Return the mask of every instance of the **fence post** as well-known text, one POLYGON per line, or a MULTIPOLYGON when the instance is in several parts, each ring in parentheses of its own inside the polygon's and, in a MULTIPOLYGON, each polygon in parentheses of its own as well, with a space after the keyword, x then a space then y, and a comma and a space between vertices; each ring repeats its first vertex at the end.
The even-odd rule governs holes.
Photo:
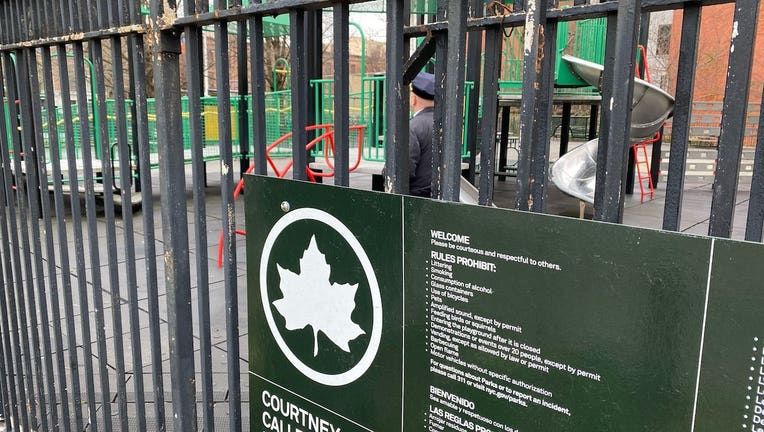
POLYGON ((515 208, 519 210, 530 210, 532 204, 530 179, 532 175, 531 154, 534 141, 534 118, 536 114, 536 105, 538 101, 540 72, 537 66, 540 55, 539 51, 540 47, 541 29, 546 17, 547 0, 530 0, 525 4, 526 10, 524 46, 522 97, 520 120, 520 135, 516 193, 515 208))
POLYGON ((442 173, 442 180, 441 199, 458 202, 460 193, 461 161, 461 152, 463 132, 464 104, 465 85, 464 80, 466 63, 465 52, 467 20, 468 16, 466 2, 450 1, 448 5, 448 19, 449 23, 448 40, 448 50, 446 70, 446 81, 445 94, 449 100, 445 103, 444 118, 442 173))
MULTIPOLYGON (((634 65, 641 0, 630 2, 618 2, 617 25, 613 61, 606 60, 606 66, 603 75, 603 120, 602 132, 600 134, 597 177, 597 191, 595 197, 595 220, 617 223, 622 222, 623 214, 626 167, 630 142, 631 109, 633 96, 634 65)), ((610 35, 612 20, 608 20, 608 32, 610 35)))
POLYGON ((721 128, 718 145, 718 160, 713 188, 713 194, 708 235, 729 238, 731 234, 735 210, 738 181, 749 98, 757 20, 759 8, 759 0, 737 0, 735 4, 734 25, 732 32, 724 102, 722 113, 721 128))
POLYGON ((165 174, 160 177, 162 228, 164 244, 165 277, 169 323, 168 333, 169 337, 171 381, 174 431, 192 431, 197 429, 195 389, 194 347, 191 322, 192 318, 187 210, 185 194, 185 176, 179 78, 180 35, 174 31, 160 31, 158 17, 165 12, 156 1, 152 6, 152 23, 154 30, 154 54, 157 119, 157 137, 159 153, 159 170, 165 174))
POLYGON ((403 86, 404 38, 399 29, 403 26, 405 9, 403 0, 387 0, 387 40, 386 51, 387 55, 386 78, 386 95, 387 99, 386 112, 386 129, 385 146, 387 165, 384 181, 385 190, 389 192, 408 193, 408 126, 406 119, 408 108, 407 90, 403 86))

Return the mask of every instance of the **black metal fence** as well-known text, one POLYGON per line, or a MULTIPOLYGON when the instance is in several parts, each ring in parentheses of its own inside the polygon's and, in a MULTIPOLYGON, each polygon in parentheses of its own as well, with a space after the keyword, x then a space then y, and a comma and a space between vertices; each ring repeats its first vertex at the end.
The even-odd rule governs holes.
MULTIPOLYGON (((279 0, 242 6, 240 1, 158 1, 118 0, 42 1, 0 0, 0 88, 4 109, 0 111, 0 219, 2 294, 0 298, 0 401, 8 430, 247 430, 246 352, 244 264, 237 241, 234 155, 245 169, 252 158, 257 175, 267 174, 263 18, 288 12, 290 19, 292 143, 307 143, 313 113, 309 79, 320 76, 322 8, 332 8, 334 26, 336 185, 349 185, 349 118, 348 13, 355 1, 279 0), (201 119, 204 64, 203 27, 213 27, 219 139, 219 178, 208 179, 200 123, 183 119, 201 119), (251 123, 251 132, 241 127, 235 149, 231 129, 231 70, 235 70, 239 96, 248 94, 252 107, 239 106, 240 124, 251 123), (209 255, 219 229, 223 232, 223 269, 218 271, 209 255), (236 59, 231 59, 228 33, 236 27, 236 59), (219 183, 219 193, 206 185, 219 183)), ((683 22, 664 223, 666 230, 679 227, 701 14, 708 5, 736 3, 735 23, 721 127, 709 234, 729 238, 734 211, 759 6, 757 0, 728 1, 648 0, 589 2, 576 0, 569 9, 547 0, 513 1, 505 14, 485 16, 484 0, 440 2, 437 14, 409 27, 409 0, 387 0, 387 188, 396 193, 407 192, 408 82, 430 57, 435 56, 436 93, 437 105, 433 189, 435 198, 458 201, 462 134, 463 103, 465 75, 483 93, 482 127, 468 138, 473 155, 480 150, 480 173, 495 172, 497 92, 503 31, 508 27, 524 27, 525 39, 516 208, 544 213, 548 184, 556 23, 607 16, 608 31, 601 111, 595 218, 620 223, 623 215, 635 55, 641 19, 650 11, 682 9, 683 22), (411 57, 412 37, 426 38, 411 57), (481 76, 479 58, 484 52, 485 63, 481 76)), ((760 122, 746 238, 761 242, 764 216, 764 116, 760 122)), ((293 151, 293 178, 307 180, 308 152, 293 151)), ((479 176, 480 204, 492 203, 493 176, 479 176)), ((478 105, 465 107, 475 120, 478 105)))

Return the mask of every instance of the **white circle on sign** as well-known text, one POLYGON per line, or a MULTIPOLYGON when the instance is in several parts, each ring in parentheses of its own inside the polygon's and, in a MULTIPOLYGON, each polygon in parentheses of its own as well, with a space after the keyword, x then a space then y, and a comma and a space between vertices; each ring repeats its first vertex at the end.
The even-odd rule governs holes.
POLYGON ((354 382, 368 370, 376 356, 381 339, 382 329, 382 310, 381 295, 375 273, 366 252, 353 234, 340 220, 328 213, 314 208, 305 208, 290 211, 275 223, 265 241, 261 255, 260 276, 260 291, 266 320, 277 344, 290 363, 307 377, 316 382, 330 386, 341 386, 354 382), (349 245, 359 260, 368 282, 372 303, 372 327, 368 346, 364 354, 358 363, 348 371, 337 374, 329 374, 317 371, 307 365, 298 358, 287 345, 276 324, 268 295, 267 284, 267 276, 268 264, 273 247, 278 237, 287 227, 296 222, 303 220, 311 220, 323 223, 336 231, 349 245))

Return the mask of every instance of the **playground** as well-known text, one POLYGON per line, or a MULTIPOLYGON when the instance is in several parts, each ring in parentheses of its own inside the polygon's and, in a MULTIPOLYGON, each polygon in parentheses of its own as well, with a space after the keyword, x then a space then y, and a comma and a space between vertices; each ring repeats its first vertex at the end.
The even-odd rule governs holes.
MULTIPOLYGON (((108 164, 111 175, 112 193, 119 204, 122 172, 126 171, 134 192, 140 192, 139 148, 137 144, 134 101, 128 98, 121 102, 111 99, 100 102, 93 96, 98 94, 95 68, 89 57, 83 57, 86 101, 81 106, 75 101, 67 104, 61 100, 62 88, 54 84, 56 109, 48 114, 45 103, 40 104, 41 129, 55 131, 55 137, 47 133, 43 137, 48 172, 53 172, 52 159, 61 159, 60 178, 65 187, 71 183, 70 177, 75 175, 84 191, 83 130, 87 131, 86 141, 93 143, 90 164, 96 189, 103 194, 103 164, 108 164), (126 139, 128 164, 122 165, 117 146, 120 139, 126 139), (57 146, 57 152, 50 151, 53 145, 57 146)), ((362 40, 360 73, 354 86, 361 90, 349 95, 349 131, 352 155, 351 171, 380 174, 385 160, 386 111, 385 76, 366 73, 363 55, 363 28, 351 22, 351 26, 358 31, 362 40)), ((575 104, 587 109, 601 101, 595 85, 578 75, 562 58, 564 54, 601 64, 604 53, 603 35, 606 28, 604 18, 581 21, 570 27, 567 22, 559 24, 555 78, 555 98, 561 106, 575 104)), ((291 164, 279 169, 274 161, 292 158, 292 97, 289 85, 291 71, 287 59, 279 58, 272 64, 272 83, 282 82, 288 88, 265 92, 264 102, 268 167, 275 176, 288 176, 291 164)), ((309 86, 315 106, 309 117, 315 122, 306 129, 312 138, 306 145, 315 168, 307 173, 312 180, 332 177, 334 153, 334 84, 332 79, 311 79, 309 86)), ((204 96, 199 99, 201 110, 197 118, 191 117, 187 95, 181 98, 183 150, 184 162, 190 166, 193 159, 191 136, 191 123, 201 131, 201 151, 204 162, 220 162, 220 105, 216 96, 204 96)), ((232 95, 229 102, 230 138, 233 159, 241 161, 242 172, 252 172, 253 130, 251 95, 232 95), (241 125, 248 125, 242 141, 241 125)), ((523 36, 519 31, 507 34, 503 46, 504 65, 496 97, 510 105, 519 100, 522 81, 522 54, 523 36)), ((597 123, 591 115, 574 117, 569 111, 555 117, 552 134, 561 138, 564 149, 571 138, 581 140, 593 134, 597 123)), ((479 152, 473 137, 478 129, 469 120, 482 121, 482 97, 473 94, 474 83, 467 81, 465 85, 464 107, 477 109, 477 117, 465 114, 461 154, 463 160, 470 161, 470 156, 479 152)), ((519 132, 517 114, 506 108, 501 115, 509 117, 510 127, 504 133, 499 171, 511 170, 517 162, 516 142, 519 132)), ((156 170, 159 160, 157 142, 156 103, 153 97, 146 100, 150 167, 156 170)), ((289 32, 286 17, 277 17, 268 22, 265 38, 281 36, 289 32)), ((21 133, 21 124, 14 125, 12 119, 21 115, 12 111, 6 96, 4 105, 8 142, 12 144, 14 131, 21 133)), ((425 3, 411 13, 432 13, 432 4, 425 3)), ((473 179, 479 168, 476 164, 464 168, 473 179)), ((71 70, 74 54, 68 53, 64 65, 71 70)), ((132 195, 132 205, 140 203, 140 193, 132 195)), ((58 69, 60 60, 54 54, 51 65, 58 69)), ((362 11, 369 14, 384 12, 371 9, 362 11)), ((643 55, 639 60, 643 65, 647 58, 643 55)), ((8 155, 15 156, 12 147, 8 155)), ((51 188, 55 179, 49 178, 51 188)), ((15 55, 10 56, 16 66, 15 55)))

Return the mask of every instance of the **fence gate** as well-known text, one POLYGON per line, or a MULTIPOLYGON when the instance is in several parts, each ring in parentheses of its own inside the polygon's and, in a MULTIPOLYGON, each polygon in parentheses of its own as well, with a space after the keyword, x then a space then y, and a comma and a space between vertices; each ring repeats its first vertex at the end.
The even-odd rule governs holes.
MULTIPOLYGON (((322 78, 322 21, 333 20, 333 99, 334 183, 349 185, 351 135, 349 81, 349 11, 383 10, 387 21, 386 79, 374 103, 385 101, 386 188, 404 194, 408 175, 408 83, 435 56, 436 96, 433 198, 458 201, 462 159, 471 162, 471 174, 495 172, 499 78, 504 30, 524 31, 519 148, 515 208, 542 214, 547 194, 557 23, 605 17, 607 28, 600 125, 595 218, 602 221, 622 222, 636 44, 648 12, 676 9, 682 13, 681 42, 664 226, 669 231, 679 226, 701 16, 710 4, 735 3, 736 14, 718 148, 719 152, 709 234, 729 238, 732 227, 759 8, 758 0, 504 1, 501 8, 480 0, 441 2, 412 19, 409 0, 140 1, 130 0, 21 1, 0 0, 0 204, 0 289, 0 401, 7 431, 249 430, 248 346, 245 251, 240 235, 244 212, 235 202, 239 177, 253 162, 255 175, 273 173, 266 134, 274 107, 266 93, 269 17, 286 13, 289 18, 289 125, 291 132, 292 177, 301 181, 313 176, 307 165, 317 153, 300 150, 316 136, 307 127, 318 122, 310 81, 322 78), (216 121, 217 135, 211 145, 205 128, 216 121), (469 102, 465 106, 465 81, 473 82, 469 102), (222 256, 219 268, 214 255, 220 237, 222 256), (463 140, 463 124, 477 125, 481 121, 463 140), (476 167, 475 154, 484 155, 476 167)), ((759 128, 746 238, 761 242, 764 217, 764 117, 759 128)), ((475 178, 481 206, 493 203, 493 176, 483 175, 475 178)))

